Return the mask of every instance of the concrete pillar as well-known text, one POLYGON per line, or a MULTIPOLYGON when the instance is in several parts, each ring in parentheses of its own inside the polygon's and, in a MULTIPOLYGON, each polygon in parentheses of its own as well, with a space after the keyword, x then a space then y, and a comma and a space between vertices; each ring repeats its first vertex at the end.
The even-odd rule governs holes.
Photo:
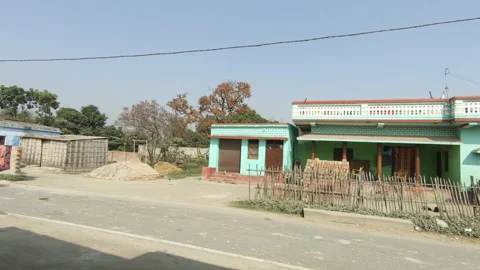
POLYGON ((315 159, 316 155, 315 154, 316 143, 317 142, 313 141, 311 143, 311 159, 315 159))
POLYGON ((383 166, 382 161, 383 145, 380 143, 378 143, 377 146, 377 174, 380 180, 383 176, 383 166))
POLYGON ((420 149, 419 145, 415 145, 415 172, 416 182, 419 183, 421 182, 421 166, 420 153, 420 149))
POLYGON ((342 156, 342 161, 347 161, 347 142, 343 142, 343 147, 342 151, 343 149, 342 156))

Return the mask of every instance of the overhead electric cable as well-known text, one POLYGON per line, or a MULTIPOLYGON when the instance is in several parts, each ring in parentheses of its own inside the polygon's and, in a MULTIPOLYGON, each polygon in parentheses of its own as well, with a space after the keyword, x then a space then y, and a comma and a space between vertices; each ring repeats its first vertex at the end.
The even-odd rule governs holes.
POLYGON ((159 52, 139 54, 128 54, 122 55, 100 56, 78 57, 55 58, 11 59, 0 59, 0 62, 44 62, 67 61, 99 60, 126 58, 131 58, 155 56, 175 55, 182 54, 209 52, 228 50, 253 48, 278 45, 296 43, 301 43, 322 40, 330 39, 351 37, 382 33, 407 30, 434 26, 448 24, 458 23, 477 20, 480 20, 480 17, 476 17, 472 18, 468 18, 446 21, 417 25, 402 27, 377 30, 362 32, 351 33, 309 38, 305 39, 289 40, 254 44, 212 48, 202 49, 196 49, 176 51, 166 52, 159 52))

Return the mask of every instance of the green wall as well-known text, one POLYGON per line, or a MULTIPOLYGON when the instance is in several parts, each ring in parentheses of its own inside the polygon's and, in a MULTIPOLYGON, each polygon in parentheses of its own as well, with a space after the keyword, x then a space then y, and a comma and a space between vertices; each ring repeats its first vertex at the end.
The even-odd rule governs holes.
MULTIPOLYGON (((424 145, 420 145, 421 173, 429 181, 431 177, 436 177, 437 171, 436 154, 437 150, 442 152, 442 177, 450 177, 452 180, 459 179, 459 172, 460 170, 457 161, 456 163, 459 146, 446 146, 424 145), (449 171, 445 172, 444 159, 444 151, 449 151, 449 171)), ((377 173, 377 143, 367 143, 351 142, 347 144, 347 148, 352 148, 354 153, 354 160, 368 160, 370 163, 370 169, 373 174, 377 173)), ((333 148, 342 148, 344 142, 328 142, 316 141, 316 157, 322 160, 333 160, 333 148)), ((305 141, 303 142, 297 142, 297 148, 296 159, 301 159, 303 168, 306 164, 306 160, 311 158, 311 142, 305 141)), ((383 175, 390 176, 393 174, 391 165, 383 166, 383 175)), ((401 144, 384 144, 384 146, 388 146, 413 147, 413 145, 401 144)))
POLYGON ((460 182, 461 178, 461 172, 460 151, 461 146, 451 146, 451 148, 449 151, 449 172, 447 172, 445 177, 447 177, 451 179, 452 180, 460 182))
POLYGON ((472 151, 476 149, 480 148, 480 127, 473 127, 471 128, 466 128, 460 129, 460 137, 462 144, 460 147, 460 153, 461 175, 461 181, 466 184, 470 186, 470 177, 473 176, 477 179, 480 178, 480 154, 473 153, 472 151))
MULTIPOLYGON (((269 138, 288 138, 283 145, 283 168, 289 169, 293 168, 294 156, 294 146, 296 142, 297 129, 291 125, 284 124, 278 125, 274 124, 270 125, 264 125, 246 124, 244 125, 212 125, 212 135, 219 136, 260 137, 269 138)), ((249 169, 254 170, 257 168, 261 170, 265 169, 266 151, 266 139, 259 140, 259 156, 257 160, 252 160, 248 159, 248 139, 239 139, 241 142, 241 153, 240 174, 249 175, 249 169)), ((219 149, 220 139, 216 138, 210 138, 209 167, 218 169, 219 149)), ((255 171, 251 173, 256 175, 255 171)))
POLYGON ((208 166, 213 168, 217 168, 218 166, 219 148, 219 144, 220 140, 215 138, 211 138, 213 139, 210 139, 209 158, 209 162, 208 166))
POLYGON ((249 168, 251 170, 264 170, 265 165, 266 149, 266 140, 259 140, 259 146, 258 159, 254 160, 252 159, 248 159, 248 139, 243 139, 242 142, 241 155, 240 174, 249 175, 257 175, 257 172, 249 172, 249 168))

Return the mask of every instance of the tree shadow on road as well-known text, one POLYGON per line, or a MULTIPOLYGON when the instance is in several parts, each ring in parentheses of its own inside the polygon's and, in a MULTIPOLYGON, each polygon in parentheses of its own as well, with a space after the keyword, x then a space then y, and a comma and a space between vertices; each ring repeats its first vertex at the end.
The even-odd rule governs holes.
POLYGON ((161 269, 181 269, 218 270, 229 269, 161 252, 152 252, 130 259, 123 258, 115 255, 109 254, 61 240, 14 227, 0 228, 0 269, 67 269, 71 270, 84 269, 161 269))

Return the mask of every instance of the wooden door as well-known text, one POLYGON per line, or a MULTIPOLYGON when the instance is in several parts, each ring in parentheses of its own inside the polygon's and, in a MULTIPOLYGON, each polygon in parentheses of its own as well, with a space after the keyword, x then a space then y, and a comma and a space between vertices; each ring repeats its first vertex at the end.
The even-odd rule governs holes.
POLYGON ((240 173, 241 151, 241 140, 237 139, 220 139, 220 148, 219 159, 218 170, 222 172, 240 173))
POLYGON ((415 161, 414 156, 414 148, 408 147, 395 147, 394 150, 394 157, 395 155, 394 164, 394 172, 407 172, 409 178, 414 176, 415 161))
POLYGON ((268 170, 282 170, 283 164, 283 141, 268 140, 266 143, 266 153, 265 168, 268 170))

